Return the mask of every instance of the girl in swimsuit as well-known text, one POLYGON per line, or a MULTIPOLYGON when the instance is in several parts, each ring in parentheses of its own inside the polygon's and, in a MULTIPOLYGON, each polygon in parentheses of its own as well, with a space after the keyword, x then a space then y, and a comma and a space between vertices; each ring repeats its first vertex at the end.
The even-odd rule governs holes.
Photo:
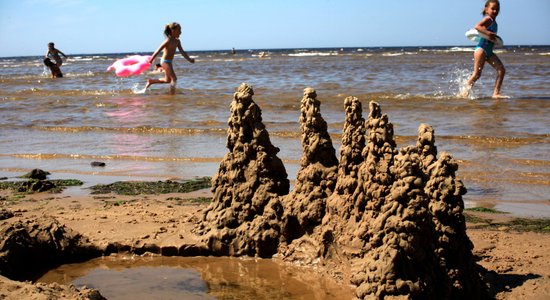
POLYGON ((166 39, 153 54, 149 62, 151 64, 159 53, 164 49, 161 61, 161 65, 165 74, 165 78, 155 79, 148 79, 145 89, 149 88, 153 84, 161 83, 165 84, 169 82, 171 94, 175 93, 175 89, 177 81, 177 77, 174 71, 172 62, 177 48, 182 55, 182 56, 191 63, 195 62, 194 58, 190 58, 183 48, 179 39, 181 32, 181 27, 178 23, 174 22, 165 26, 164 32, 166 39))
POLYGON ((63 62, 60 56, 60 54, 63 55, 64 58, 67 59, 67 56, 61 51, 55 48, 54 44, 55 43, 51 42, 49 43, 48 44, 48 50, 45 56, 45 58, 50 58, 54 60, 57 67, 60 67, 61 66, 63 62))
POLYGON ((484 17, 475 27, 475 29, 491 38, 489 39, 481 38, 474 52, 474 69, 473 73, 469 79, 466 88, 459 95, 463 97, 466 97, 476 81, 480 78, 485 62, 487 62, 497 71, 497 77, 492 97, 495 98, 505 98, 500 93, 501 86, 505 75, 505 69, 501 61, 495 53, 493 53, 493 48, 498 26, 496 22, 496 18, 499 13, 500 8, 500 4, 498 0, 487 0, 482 13, 484 17))

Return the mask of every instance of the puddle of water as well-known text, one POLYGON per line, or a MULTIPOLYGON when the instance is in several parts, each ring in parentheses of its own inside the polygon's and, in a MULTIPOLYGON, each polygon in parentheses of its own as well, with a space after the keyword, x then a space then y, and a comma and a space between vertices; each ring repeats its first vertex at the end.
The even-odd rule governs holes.
POLYGON ((48 283, 55 282, 67 284, 71 283, 78 287, 85 286, 99 290, 103 296, 109 299, 249 299, 353 299, 353 289, 349 286, 339 284, 332 279, 313 270, 291 266, 266 259, 211 257, 138 257, 116 255, 92 260, 83 263, 63 265, 46 273, 37 281, 48 283))

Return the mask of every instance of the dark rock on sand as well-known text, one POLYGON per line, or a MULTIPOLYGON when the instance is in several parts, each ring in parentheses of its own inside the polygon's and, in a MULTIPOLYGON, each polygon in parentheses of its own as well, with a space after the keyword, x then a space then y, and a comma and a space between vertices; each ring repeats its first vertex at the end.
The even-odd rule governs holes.
POLYGON ((0 220, 3 220, 8 219, 14 216, 13 212, 10 211, 6 209, 0 209, 0 220))
POLYGON ((91 161, 91 166, 94 167, 105 167, 106 165, 106 163, 97 161, 93 161, 92 163, 91 161))
POLYGON ((24 182, 21 182, 18 189, 18 192, 23 192, 27 193, 40 192, 48 191, 53 189, 57 186, 55 184, 48 180, 36 180, 32 179, 24 182))
POLYGON ((44 180, 48 178, 46 177, 52 173, 39 169, 33 169, 32 171, 28 173, 21 176, 19 177, 21 178, 25 178, 39 180, 44 180))

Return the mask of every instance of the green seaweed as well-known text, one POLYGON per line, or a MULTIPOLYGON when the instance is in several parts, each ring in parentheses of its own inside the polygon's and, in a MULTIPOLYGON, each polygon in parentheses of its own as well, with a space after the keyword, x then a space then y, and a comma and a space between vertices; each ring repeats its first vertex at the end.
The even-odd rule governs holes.
POLYGON ((75 179, 67 179, 45 180, 29 179, 31 180, 19 181, 12 181, 0 182, 0 190, 6 190, 8 189, 13 190, 19 193, 27 194, 31 194, 39 192, 43 192, 47 191, 50 193, 61 193, 66 187, 71 186, 78 186, 83 184, 83 182, 79 180, 75 179))
POLYGON ((100 194, 115 193, 121 195, 160 194, 177 193, 185 193, 202 189, 207 188, 211 186, 211 177, 202 177, 197 179, 182 181, 173 181, 169 180, 165 181, 150 182, 144 181, 120 181, 105 185, 100 184, 90 187, 92 191, 91 194, 100 194))
POLYGON ((507 212, 504 212, 489 208, 481 207, 475 207, 471 208, 467 208, 464 210, 469 211, 471 211, 487 213, 498 214, 507 214, 507 212))
POLYGON ((520 231, 522 232, 529 231, 545 233, 550 233, 550 219, 534 219, 520 218, 516 218, 507 223, 511 225, 514 230, 520 231))
POLYGON ((73 179, 57 179, 53 180, 48 180, 53 183, 57 186, 61 186, 65 187, 70 186, 79 186, 83 185, 83 182, 81 180, 73 179))
POLYGON ((480 224, 485 224, 483 225, 479 225, 475 227, 486 226, 492 224, 491 220, 489 219, 480 217, 466 212, 465 211, 464 215, 466 222, 471 223, 480 224))
POLYGON ((210 203, 212 202, 212 198, 210 197, 196 197, 198 198, 194 198, 184 199, 187 201, 191 203, 197 204, 201 204, 210 203))
POLYGON ((481 229, 506 230, 521 232, 529 232, 550 233, 550 219, 538 219, 518 218, 514 218, 510 220, 501 222, 496 222, 490 219, 481 217, 465 212, 464 215, 467 223, 475 224, 470 228, 481 229))
POLYGON ((120 200, 115 202, 112 204, 115 206, 120 206, 126 204, 126 201, 120 200))
POLYGON ((4 182, 0 182, 0 190, 9 190, 7 189, 13 190, 17 190, 21 185, 21 181, 2 181, 4 182))

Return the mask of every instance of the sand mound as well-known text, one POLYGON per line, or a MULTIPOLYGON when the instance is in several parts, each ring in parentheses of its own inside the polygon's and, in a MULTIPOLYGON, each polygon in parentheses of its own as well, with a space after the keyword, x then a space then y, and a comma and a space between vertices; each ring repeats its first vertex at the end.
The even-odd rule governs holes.
POLYGON ((0 275, 0 299, 42 299, 46 300, 51 299, 96 300, 102 300, 106 299, 96 290, 85 288, 78 289, 73 285, 62 285, 55 283, 48 284, 40 283, 32 284, 28 282, 19 282, 10 280, 0 275))
POLYGON ((105 299, 98 291, 86 288, 78 289, 72 285, 62 285, 54 283, 50 284, 23 282, 13 281, 33 278, 40 270, 46 270, 56 265, 84 260, 99 256, 102 253, 85 238, 62 225, 55 219, 48 217, 40 217, 35 219, 25 220, 18 220, 12 224, 1 229, 0 234, 2 238, 0 245, 0 298, 17 299, 85 299, 98 300, 105 299))
POLYGON ((0 244, 0 274, 11 279, 22 280, 33 277, 33 273, 28 272, 42 269, 46 269, 58 264, 87 259, 101 255, 101 251, 90 243, 87 239, 60 224, 55 219, 47 217, 38 218, 24 221, 18 221, 1 229, 0 234, 3 238, 0 244))

